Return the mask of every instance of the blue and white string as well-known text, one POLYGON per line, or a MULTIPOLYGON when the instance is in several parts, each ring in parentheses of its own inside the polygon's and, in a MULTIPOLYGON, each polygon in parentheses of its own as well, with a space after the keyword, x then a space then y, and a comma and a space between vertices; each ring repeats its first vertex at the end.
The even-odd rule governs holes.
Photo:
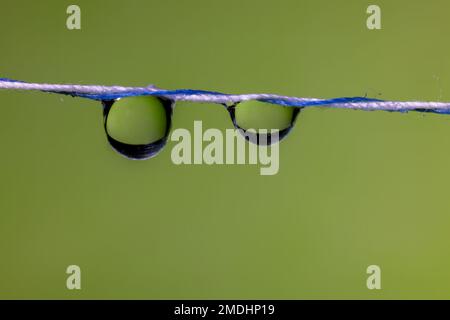
POLYGON ((167 90, 158 88, 152 85, 145 87, 104 86, 94 85, 57 84, 37 83, 30 83, 8 79, 0 78, 0 89, 17 90, 31 90, 62 94, 68 95, 96 100, 111 100, 133 96, 156 96, 173 100, 174 101, 188 101, 192 102, 225 104, 229 105, 243 101, 254 100, 290 107, 305 107, 320 106, 334 108, 338 108, 362 110, 379 110, 399 112, 415 111, 436 113, 443 114, 450 114, 450 102, 401 101, 395 101, 374 99, 363 97, 342 97, 329 99, 305 98, 286 96, 271 94, 228 94, 217 92, 199 90, 185 89, 167 90))

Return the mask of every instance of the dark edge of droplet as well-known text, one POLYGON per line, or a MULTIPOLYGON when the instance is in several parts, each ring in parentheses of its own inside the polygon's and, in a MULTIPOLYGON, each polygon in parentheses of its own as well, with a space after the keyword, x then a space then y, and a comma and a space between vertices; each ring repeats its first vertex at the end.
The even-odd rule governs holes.
POLYGON ((134 160, 143 160, 151 158, 157 155, 163 148, 166 144, 171 127, 171 124, 174 102, 175 101, 163 98, 157 97, 162 103, 166 113, 166 130, 163 138, 148 144, 138 144, 136 145, 123 143, 113 138, 108 134, 107 127, 107 120, 109 112, 112 106, 117 100, 102 100, 103 108, 104 129, 109 143, 114 150, 126 158, 134 160))
MULTIPOLYGON (((238 103, 231 106, 225 106, 229 113, 233 123, 234 127, 239 130, 239 131, 244 138, 251 143, 254 143, 258 145, 270 145, 278 142, 285 138, 290 132, 294 126, 297 118, 302 108, 298 107, 294 107, 294 111, 292 117, 289 127, 279 131, 278 134, 278 139, 272 139, 270 132, 267 134, 254 133, 243 128, 242 128, 237 124, 235 114, 235 109, 238 103), (266 137, 266 139, 261 139, 262 137, 266 137), (246 135, 242 135, 243 132, 246 135)), ((287 108, 284 106, 278 106, 276 107, 287 108)))

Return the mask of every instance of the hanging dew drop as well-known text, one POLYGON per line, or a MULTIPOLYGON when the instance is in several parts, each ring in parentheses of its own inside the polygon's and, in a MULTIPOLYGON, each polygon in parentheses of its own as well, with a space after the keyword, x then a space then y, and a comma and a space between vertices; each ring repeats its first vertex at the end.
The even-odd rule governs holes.
POLYGON ((294 126, 298 115, 301 109, 299 108, 281 106, 254 100, 240 102, 228 108, 231 118, 236 129, 239 129, 247 141, 261 145, 269 145, 276 143, 285 138, 294 126), (277 135, 271 135, 273 131, 277 132, 277 135))
POLYGON ((138 96, 111 100, 103 101, 104 127, 108 141, 114 150, 126 157, 130 159, 137 159, 141 160, 150 158, 158 154, 166 144, 171 125, 171 121, 173 102, 169 100, 151 96, 138 96))

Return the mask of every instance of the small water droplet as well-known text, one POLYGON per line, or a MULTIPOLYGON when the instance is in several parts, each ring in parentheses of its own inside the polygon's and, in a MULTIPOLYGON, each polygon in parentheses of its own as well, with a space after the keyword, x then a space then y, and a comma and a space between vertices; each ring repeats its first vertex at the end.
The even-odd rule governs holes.
POLYGON ((260 145, 270 145, 279 142, 287 136, 294 126, 298 115, 302 109, 299 108, 283 106, 252 100, 238 103, 227 108, 229 112, 235 128, 238 129, 247 141, 260 145), (278 135, 272 135, 270 130, 277 130, 278 135))
POLYGON ((153 157, 159 153, 166 144, 170 130, 172 113, 174 102, 169 100, 151 96, 140 96, 138 97, 129 97, 116 100, 107 100, 103 101, 104 128, 108 141, 113 149, 122 155, 130 159, 143 160, 153 157))

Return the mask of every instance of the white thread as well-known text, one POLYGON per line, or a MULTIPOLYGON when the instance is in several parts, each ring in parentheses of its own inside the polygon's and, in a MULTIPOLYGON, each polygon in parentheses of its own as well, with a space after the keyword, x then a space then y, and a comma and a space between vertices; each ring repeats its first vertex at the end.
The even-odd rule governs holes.
MULTIPOLYGON (((154 86, 142 87, 104 86, 92 85, 56 84, 47 84, 16 82, 0 80, 0 89, 23 90, 34 90, 65 93, 98 94, 119 94, 129 92, 141 93, 143 94, 152 92, 165 91, 154 86)), ((325 100, 314 98, 302 98, 269 94, 248 94, 236 95, 218 94, 200 93, 198 94, 176 94, 160 95, 163 97, 178 101, 187 101, 207 103, 235 103, 241 101, 267 99, 274 99, 300 103, 305 102, 319 102, 325 100)), ((417 109, 450 111, 450 102, 395 101, 363 101, 359 102, 350 102, 336 103, 325 105, 329 107, 350 109, 367 110, 407 111, 417 109)))

